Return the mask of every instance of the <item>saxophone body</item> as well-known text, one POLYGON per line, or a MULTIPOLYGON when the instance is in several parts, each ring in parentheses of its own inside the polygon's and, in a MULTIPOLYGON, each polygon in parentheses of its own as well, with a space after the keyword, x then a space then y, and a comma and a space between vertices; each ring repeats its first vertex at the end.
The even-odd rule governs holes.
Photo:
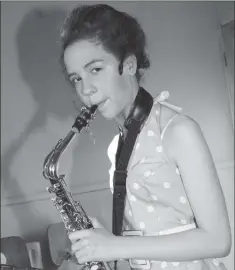
MULTIPOLYGON (((68 189, 66 183, 64 179, 66 175, 58 175, 59 159, 70 143, 75 136, 80 133, 83 128, 87 128, 89 126, 89 122, 93 119, 97 108, 96 104, 90 108, 82 107, 80 115, 76 119, 72 127, 72 128, 64 139, 60 139, 57 144, 54 148, 47 156, 44 161, 43 168, 43 177, 50 181, 51 186, 47 188, 48 191, 51 195, 51 199, 54 205, 59 212, 65 226, 65 229, 68 234, 77 230, 85 229, 89 229, 93 228, 93 226, 82 206, 79 202, 74 200, 71 193, 68 189)), ((83 270, 111 270, 108 264, 104 262, 87 262, 83 268, 83 270)), ((70 259, 73 255, 69 255, 66 259, 70 259)))

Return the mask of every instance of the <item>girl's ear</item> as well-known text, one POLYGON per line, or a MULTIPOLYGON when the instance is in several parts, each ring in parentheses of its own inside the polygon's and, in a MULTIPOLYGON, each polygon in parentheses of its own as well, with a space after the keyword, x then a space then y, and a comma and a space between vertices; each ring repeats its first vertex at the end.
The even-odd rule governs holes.
POLYGON ((136 74, 137 68, 137 60, 135 56, 136 55, 131 55, 129 56, 124 60, 123 65, 123 71, 125 74, 134 75, 136 74))

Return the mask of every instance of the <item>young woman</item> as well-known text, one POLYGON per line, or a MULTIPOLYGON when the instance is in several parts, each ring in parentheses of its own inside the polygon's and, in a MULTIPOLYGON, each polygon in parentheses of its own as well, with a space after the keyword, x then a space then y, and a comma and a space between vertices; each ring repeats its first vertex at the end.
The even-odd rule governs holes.
MULTIPOLYGON (((126 181, 127 194, 125 207, 124 230, 135 232, 137 236, 117 236, 101 227, 91 230, 83 230, 71 233, 69 237, 72 242, 72 252, 76 255, 78 262, 82 264, 88 261, 110 261, 122 259, 130 259, 131 266, 135 270, 135 259, 142 259, 150 262, 150 269, 154 270, 163 269, 187 269, 194 270, 225 269, 224 265, 217 259, 228 255, 231 247, 231 235, 224 197, 210 151, 199 126, 194 120, 187 116, 181 114, 179 109, 167 103, 168 92, 161 92, 155 99, 150 113, 137 138, 128 168, 128 175, 126 181)), ((107 5, 99 5, 77 6, 65 20, 62 35, 63 48, 62 61, 67 77, 75 88, 82 102, 89 107, 96 104, 101 115, 107 119, 115 119, 124 137, 126 133, 125 122, 140 90, 140 80, 142 71, 150 66, 149 61, 145 53, 145 35, 136 19, 107 5)), ((115 164, 115 157, 118 140, 118 134, 109 146, 108 153, 112 166, 110 170, 111 180, 115 164)))

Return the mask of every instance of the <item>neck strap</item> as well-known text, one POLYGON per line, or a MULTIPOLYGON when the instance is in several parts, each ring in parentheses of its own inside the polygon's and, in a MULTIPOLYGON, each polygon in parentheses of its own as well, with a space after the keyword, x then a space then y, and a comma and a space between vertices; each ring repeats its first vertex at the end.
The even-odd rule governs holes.
POLYGON ((144 123, 150 112, 153 104, 153 98, 150 94, 150 93, 146 91, 143 87, 140 87, 137 94, 133 104, 131 108, 128 116, 124 123, 124 127, 128 130, 129 130, 133 121, 137 122, 138 123, 140 127, 140 132, 142 124, 144 123))
POLYGON ((125 126, 128 131, 124 142, 120 135, 119 142, 116 157, 116 168, 114 173, 113 184, 114 188, 113 199, 113 233, 116 235, 121 235, 125 205, 126 187, 127 168, 136 139, 145 121, 148 117, 152 107, 153 103, 153 99, 151 95, 147 91, 142 88, 140 88, 131 109, 128 117, 125 122, 125 126))

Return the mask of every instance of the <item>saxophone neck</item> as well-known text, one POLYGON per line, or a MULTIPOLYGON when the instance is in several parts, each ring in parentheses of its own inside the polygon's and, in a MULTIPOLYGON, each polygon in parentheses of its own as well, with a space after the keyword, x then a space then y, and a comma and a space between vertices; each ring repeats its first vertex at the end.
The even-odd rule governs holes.
POLYGON ((95 105, 90 108, 85 107, 82 107, 80 115, 77 117, 72 127, 72 128, 64 139, 60 139, 57 144, 51 152, 49 153, 44 161, 43 170, 43 174, 44 178, 51 180, 51 181, 60 179, 60 176, 57 175, 58 165, 59 159, 60 157, 68 146, 77 133, 81 133, 80 132, 84 127, 88 127, 90 122, 94 117, 97 109, 97 105, 95 105))
POLYGON ((61 156, 72 140, 75 136, 77 132, 77 130, 73 128, 72 128, 64 139, 60 139, 54 148, 47 156, 45 159, 44 164, 43 174, 46 179, 53 180, 57 180, 61 177, 57 174, 58 172, 58 168, 59 164, 58 163, 61 156))

